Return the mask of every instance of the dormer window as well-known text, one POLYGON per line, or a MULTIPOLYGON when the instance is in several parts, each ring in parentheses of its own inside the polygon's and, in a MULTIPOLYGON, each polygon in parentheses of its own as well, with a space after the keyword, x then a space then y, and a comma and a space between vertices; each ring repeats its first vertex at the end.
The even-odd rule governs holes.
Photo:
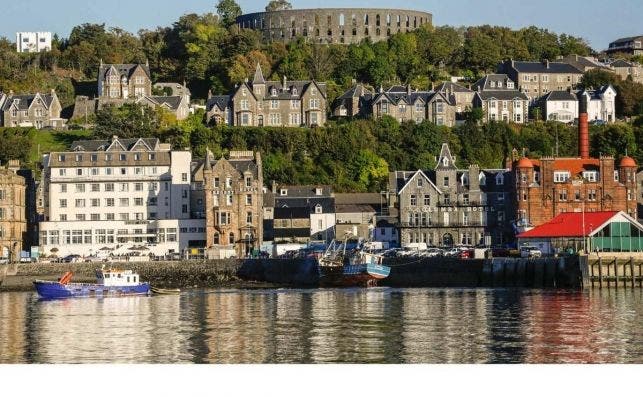
POLYGON ((294 96, 298 95, 298 91, 296 87, 293 87, 292 90, 292 95, 294 96))
POLYGON ((501 173, 500 173, 496 175, 496 185, 501 186, 499 185, 504 185, 504 175, 501 173))
POLYGON ((480 186, 485 186, 486 184, 486 176, 485 174, 481 172, 479 175, 479 182, 480 186))
POLYGON ((315 213, 317 214, 321 214, 323 213, 323 209, 321 205, 322 204, 317 204, 315 207, 315 213))
POLYGON ((65 155, 59 155, 58 158, 59 162, 65 162, 65 155))
POLYGON ((271 96, 277 96, 277 92, 276 88, 272 88, 271 91, 271 96))
POLYGON ((498 88, 502 88, 503 84, 501 81, 498 81, 497 84, 498 88))
POLYGON ((596 182, 598 179, 598 172, 596 171, 584 171, 583 174, 582 173, 584 179, 589 182, 596 182))
POLYGON ((554 173, 554 182, 557 183, 562 183, 567 182, 570 178, 571 176, 569 171, 557 171, 555 172, 554 173))
POLYGON ((321 188, 316 188, 315 193, 317 196, 321 196, 323 193, 323 189, 321 188))
POLYGON ((514 89, 514 83, 512 82, 507 82, 507 88, 512 89, 514 89))
POLYGON ((489 85, 491 86, 489 87, 495 88, 496 84, 495 85, 495 81, 490 81, 489 85))
POLYGON ((449 159, 446 157, 444 157, 442 161, 442 165, 445 167, 448 167, 449 165, 449 159))
POLYGON ((287 194, 287 189, 281 189, 280 192, 280 196, 286 196, 287 194))
POLYGON ((464 186, 468 186, 469 184, 469 178, 467 173, 463 173, 461 177, 461 185, 464 186))

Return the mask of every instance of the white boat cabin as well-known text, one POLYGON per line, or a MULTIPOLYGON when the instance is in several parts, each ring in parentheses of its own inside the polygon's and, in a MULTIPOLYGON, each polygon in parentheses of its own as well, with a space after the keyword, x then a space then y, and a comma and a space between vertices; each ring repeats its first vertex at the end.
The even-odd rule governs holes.
POLYGON ((106 286, 134 286, 140 284, 140 278, 138 274, 134 273, 130 270, 124 270, 111 269, 107 270, 97 270, 97 283, 106 286))

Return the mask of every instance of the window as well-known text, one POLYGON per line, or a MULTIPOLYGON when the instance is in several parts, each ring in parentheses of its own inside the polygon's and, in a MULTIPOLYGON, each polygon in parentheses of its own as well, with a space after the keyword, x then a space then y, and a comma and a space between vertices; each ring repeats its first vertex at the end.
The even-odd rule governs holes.
POLYGON ((100 192, 100 184, 94 183, 95 184, 91 184, 91 191, 94 192, 100 192))
POLYGON ((85 207, 85 199, 76 199, 75 202, 75 207, 77 208, 81 208, 85 207))
POLYGON ((557 171, 555 172, 554 173, 554 182, 557 183, 562 183, 567 182, 570 178, 570 172, 568 171, 557 171))
POLYGON ((86 219, 86 218, 85 214, 76 214, 76 220, 79 221, 85 221, 86 219))
POLYGON ((188 213, 188 208, 187 204, 183 204, 182 207, 182 213, 184 214, 188 213))
POLYGON ((596 201, 596 190, 594 189, 592 189, 587 191, 588 201, 596 201))
POLYGON ((187 173, 183 173, 182 172, 181 177, 182 182, 187 182, 188 180, 188 175, 187 173))
POLYGON ((105 201, 105 206, 108 207, 114 207, 115 205, 115 199, 113 198, 106 198, 105 201))
POLYGON ((105 186, 105 192, 114 192, 114 183, 106 183, 105 186))
POLYGON ((446 205, 450 205, 450 196, 449 194, 445 194, 443 199, 443 203, 446 205))
POLYGON ((584 171, 582 175, 583 175, 583 178, 587 180, 589 182, 596 182, 598 179, 598 172, 596 171, 584 171))
POLYGON ((120 192, 128 192, 129 190, 129 184, 127 183, 121 183, 120 186, 120 192))
POLYGON ((60 189, 58 190, 62 193, 66 193, 67 191, 67 185, 65 184, 60 184, 60 189))
POLYGON ((233 205, 233 195, 231 194, 226 194, 226 205, 229 206, 233 205))
POLYGON ((563 189, 564 190, 559 190, 559 201, 567 201, 567 190, 563 189))
POLYGON ((76 172, 77 176, 82 176, 83 174, 83 170, 82 168, 78 168, 77 170, 76 168, 76 172))
POLYGON ((504 192, 501 192, 497 193, 497 202, 500 203, 504 203, 505 199, 505 194, 504 192))
POLYGON ((423 203, 424 206, 430 206, 431 204, 431 198, 429 194, 425 194, 424 196, 423 203))
POLYGON ((413 206, 417 206, 417 196, 413 194, 411 195, 410 196, 410 205, 413 206))
POLYGON ((99 207, 100 205, 100 199, 96 198, 92 198, 90 201, 91 208, 92 207, 99 207))
POLYGON ((83 184, 76 184, 75 187, 75 191, 78 193, 84 193, 85 191, 85 185, 83 184))
POLYGON ((60 199, 59 202, 59 207, 62 208, 67 208, 67 199, 60 199))
POLYGON ((113 173, 113 169, 111 168, 106 168, 105 171, 105 175, 112 175, 113 173))
POLYGON ((277 100, 271 100, 270 103, 270 109, 278 109, 279 107, 279 101, 277 100))
POLYGON ((248 224, 252 224, 253 222, 253 213, 251 212, 247 212, 246 217, 246 223, 248 224))
POLYGON ((136 167, 135 170, 135 175, 142 175, 143 173, 143 168, 141 167, 136 167))
POLYGON ((466 193, 462 195, 462 201, 463 205, 469 205, 469 194, 466 194, 466 193))
POLYGON ((317 204, 315 207, 315 213, 318 214, 322 214, 323 212, 323 208, 321 204, 317 204))
POLYGON ((119 206, 122 207, 128 207, 129 205, 129 198, 120 198, 119 201, 119 206))
POLYGON ((246 205, 252 205, 252 196, 251 194, 247 194, 246 197, 246 205))
POLYGON ((450 177, 447 176, 443 177, 443 187, 449 187, 449 178, 450 177))
POLYGON ((299 109, 301 105, 300 102, 300 100, 291 100, 291 109, 299 109))
POLYGON ((504 175, 500 173, 496 175, 496 185, 504 185, 504 175))
POLYGON ((142 203, 144 202, 143 198, 134 198, 134 205, 137 206, 141 206, 145 205, 142 203))

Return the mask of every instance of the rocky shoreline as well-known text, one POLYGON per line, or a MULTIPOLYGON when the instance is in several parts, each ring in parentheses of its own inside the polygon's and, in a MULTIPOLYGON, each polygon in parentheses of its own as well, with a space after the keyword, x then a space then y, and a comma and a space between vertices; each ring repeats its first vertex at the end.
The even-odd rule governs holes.
MULTIPOLYGON (((237 274, 244 261, 232 260, 222 260, 213 262, 159 262, 110 264, 109 266, 115 268, 128 269, 138 273, 143 281, 148 281, 151 285, 162 288, 238 288, 242 289, 273 288, 283 286, 279 284, 241 279, 237 274)), ((18 273, 14 276, 7 276, 0 287, 0 292, 9 291, 33 291, 33 280, 56 280, 69 270, 74 273, 73 282, 96 282, 95 271, 102 264, 92 263, 60 263, 56 264, 46 263, 35 263, 18 265, 18 273)))

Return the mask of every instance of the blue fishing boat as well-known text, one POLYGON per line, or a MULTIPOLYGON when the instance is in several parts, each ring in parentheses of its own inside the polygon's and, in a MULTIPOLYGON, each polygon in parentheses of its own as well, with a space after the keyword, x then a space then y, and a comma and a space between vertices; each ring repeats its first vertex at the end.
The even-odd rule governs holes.
POLYGON ((150 292, 150 284, 145 282, 141 282, 138 274, 128 270, 108 269, 110 270, 98 269, 96 273, 97 282, 95 284, 87 283, 71 283, 72 273, 68 272, 57 281, 49 281, 37 280, 33 282, 37 292, 42 298, 49 299, 55 299, 79 297, 108 297, 117 296, 148 295, 150 292))
POLYGON ((372 287, 377 286, 379 280, 384 279, 389 276, 391 268, 383 265, 383 256, 361 250, 347 254, 345 243, 338 245, 333 241, 328 249, 318 260, 319 273, 321 286, 359 286, 372 287))

